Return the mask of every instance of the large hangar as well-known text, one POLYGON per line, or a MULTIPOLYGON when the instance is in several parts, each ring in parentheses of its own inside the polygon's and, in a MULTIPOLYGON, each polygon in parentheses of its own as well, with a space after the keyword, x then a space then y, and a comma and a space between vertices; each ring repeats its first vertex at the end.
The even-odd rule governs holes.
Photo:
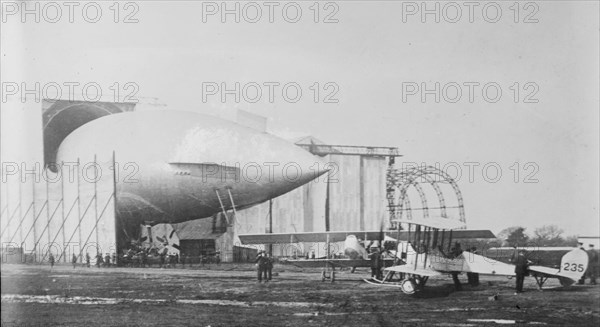
MULTIPOLYGON (((19 256, 21 260, 46 261, 51 252, 56 259, 66 262, 71 260, 74 253, 81 262, 86 253, 94 257, 96 253, 120 253, 129 247, 132 240, 139 240, 151 230, 146 226, 130 226, 116 207, 119 199, 113 166, 118 162, 118 158, 69 163, 65 166, 55 162, 56 153, 61 142, 77 128, 99 117, 164 106, 155 102, 135 103, 104 101, 93 102, 58 100, 43 100, 39 102, 14 105, 14 110, 36 110, 43 128, 39 134, 34 136, 40 146, 31 150, 36 153, 24 160, 14 160, 16 167, 3 167, 3 175, 9 175, 3 185, 0 198, 0 211, 3 244, 9 244, 3 250, 19 256), (23 178, 23 171, 35 169, 37 173, 23 178), (5 168, 14 169, 19 173, 12 175, 5 168), (103 172, 96 179, 96 166, 103 172)), ((378 229, 387 216, 386 189, 386 176, 398 153, 396 148, 327 145, 312 136, 291 141, 314 155, 316 165, 301 174, 313 174, 323 168, 330 169, 329 178, 325 175, 272 200, 241 210, 234 210, 196 221, 172 224, 173 236, 179 238, 172 249, 202 253, 219 252, 223 261, 243 261, 251 257, 255 249, 243 247, 237 236, 241 234, 283 232, 333 231, 378 229), (321 167, 324 161, 328 167, 321 167)), ((298 246, 281 245, 273 248, 273 255, 292 255, 291 251, 303 253, 320 250, 309 244, 298 246)), ((238 115, 245 125, 255 128, 265 128, 261 118, 246 114, 238 115)), ((162 242, 149 238, 147 242, 162 242)), ((165 228, 158 225, 152 228, 165 228)))

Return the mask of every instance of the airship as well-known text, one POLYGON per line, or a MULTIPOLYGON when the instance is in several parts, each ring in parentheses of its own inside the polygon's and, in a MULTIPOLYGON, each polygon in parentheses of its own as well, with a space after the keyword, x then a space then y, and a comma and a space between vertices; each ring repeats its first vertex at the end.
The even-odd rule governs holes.
POLYGON ((117 210, 120 217, 128 220, 130 226, 146 222, 159 223, 175 223, 207 217, 219 212, 249 207, 279 196, 307 183, 328 171, 326 165, 315 156, 294 144, 268 133, 259 131, 219 118, 189 111, 159 110, 148 110, 107 115, 84 124, 73 131, 63 140, 57 151, 56 162, 90 161, 107 162, 114 155, 114 161, 119 164, 119 172, 116 184, 117 210))

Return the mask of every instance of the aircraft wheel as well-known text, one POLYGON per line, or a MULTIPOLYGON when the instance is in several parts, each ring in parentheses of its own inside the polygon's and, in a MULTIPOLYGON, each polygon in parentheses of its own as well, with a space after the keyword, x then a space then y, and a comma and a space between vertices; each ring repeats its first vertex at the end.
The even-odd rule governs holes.
POLYGON ((401 282, 401 290, 406 294, 407 294, 411 295, 415 293, 417 288, 416 285, 412 279, 406 279, 402 281, 401 282))

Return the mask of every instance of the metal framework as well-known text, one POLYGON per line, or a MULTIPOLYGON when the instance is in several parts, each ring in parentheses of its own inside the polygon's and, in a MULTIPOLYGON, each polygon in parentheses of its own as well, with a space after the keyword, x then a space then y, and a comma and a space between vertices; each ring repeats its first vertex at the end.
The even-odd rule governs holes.
POLYGON ((394 229, 402 229, 399 222, 406 213, 406 220, 412 220, 412 211, 421 211, 424 219, 430 217, 431 210, 439 210, 439 217, 451 219, 449 212, 452 209, 457 212, 459 221, 466 222, 463 198, 460 190, 454 179, 444 172, 432 166, 413 167, 402 170, 396 170, 393 166, 393 161, 391 161, 388 167, 387 180, 387 195, 390 225, 394 229), (451 186, 457 201, 457 206, 448 206, 440 184, 447 184, 451 186), (412 207, 408 191, 412 187, 418 193, 421 207, 412 207), (431 206, 424 189, 427 185, 434 191, 437 196, 437 206, 431 206))

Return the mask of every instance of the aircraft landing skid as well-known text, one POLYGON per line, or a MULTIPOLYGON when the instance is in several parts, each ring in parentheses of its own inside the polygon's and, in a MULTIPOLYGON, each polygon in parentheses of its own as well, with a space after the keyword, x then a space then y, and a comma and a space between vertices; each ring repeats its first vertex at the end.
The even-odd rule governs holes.
POLYGON ((331 284, 335 282, 335 270, 332 268, 330 272, 328 269, 324 269, 322 272, 321 277, 321 281, 324 282, 327 280, 330 280, 331 284))
POLYGON ((372 285, 381 286, 386 286, 400 288, 403 293, 410 295, 414 294, 423 288, 427 277, 422 277, 414 277, 400 280, 400 282, 391 282, 384 280, 380 280, 376 278, 366 279, 362 279, 366 282, 372 285))
MULTIPOLYGON (((551 276, 534 274, 533 277, 535 278, 537 286, 539 291, 543 291, 543 285, 550 277, 551 276)), ((560 281, 561 286, 566 287, 570 286, 570 285, 574 284, 575 281, 565 277, 558 277, 559 283, 560 281)))

